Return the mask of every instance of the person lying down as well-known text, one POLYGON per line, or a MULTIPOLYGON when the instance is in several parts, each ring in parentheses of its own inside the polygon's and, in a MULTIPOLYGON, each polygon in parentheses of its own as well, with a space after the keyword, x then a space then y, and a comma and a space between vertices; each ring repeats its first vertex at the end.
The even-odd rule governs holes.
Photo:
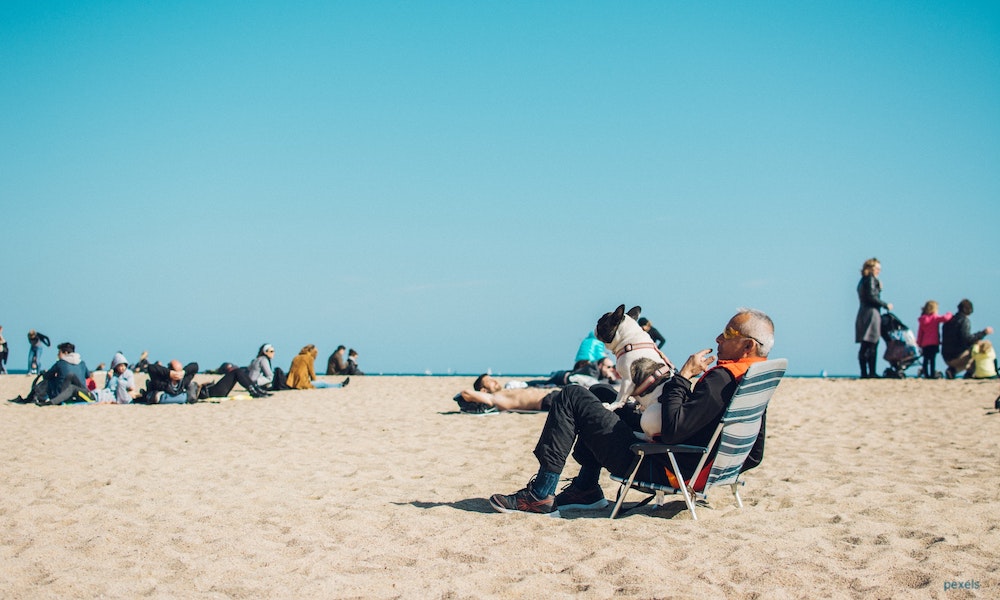
POLYGON ((509 387, 503 385, 496 379, 490 375, 484 373, 477 378, 473 385, 473 390, 462 390, 460 395, 463 400, 493 407, 500 411, 548 411, 553 397, 560 392, 560 388, 524 387, 513 382, 508 383, 509 387))

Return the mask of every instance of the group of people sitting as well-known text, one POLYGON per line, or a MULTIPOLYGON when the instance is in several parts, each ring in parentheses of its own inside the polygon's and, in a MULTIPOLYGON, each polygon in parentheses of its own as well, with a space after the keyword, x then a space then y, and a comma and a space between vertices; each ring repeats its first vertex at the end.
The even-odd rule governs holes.
POLYGON ((344 345, 339 345, 336 349, 330 356, 327 363, 326 375, 365 375, 358 366, 358 354, 354 348, 347 350, 344 345))
POLYGON ((103 388, 97 388, 92 372, 76 351, 74 344, 66 342, 58 346, 58 359, 53 366, 42 374, 27 396, 15 398, 11 402, 44 405, 59 405, 68 403, 165 404, 194 403, 204 399, 228 397, 237 384, 243 387, 252 398, 270 397, 274 391, 282 390, 342 387, 349 383, 350 376, 340 383, 332 384, 316 379, 314 364, 318 351, 312 343, 303 347, 293 360, 287 373, 271 365, 276 350, 273 345, 266 343, 259 348, 257 355, 247 368, 225 362, 217 372, 222 376, 211 383, 199 383, 194 380, 200 369, 196 361, 185 364, 174 358, 165 365, 147 362, 143 366, 149 377, 145 389, 140 390, 136 383, 134 371, 121 351, 114 355, 103 388))

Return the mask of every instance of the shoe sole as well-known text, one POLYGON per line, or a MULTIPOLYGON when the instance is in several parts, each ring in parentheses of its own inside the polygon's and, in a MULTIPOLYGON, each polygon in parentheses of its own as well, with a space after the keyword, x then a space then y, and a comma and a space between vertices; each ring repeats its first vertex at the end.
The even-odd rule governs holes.
POLYGON ((512 513, 545 516, 556 518, 560 518, 561 516, 558 509, 550 513, 546 513, 523 511, 508 508, 497 504, 490 497, 489 503, 494 510, 503 513, 512 513))
POLYGON ((600 499, 602 500, 589 504, 578 504, 558 505, 560 510, 589 510, 606 508, 609 504, 608 500, 605 498, 600 499))

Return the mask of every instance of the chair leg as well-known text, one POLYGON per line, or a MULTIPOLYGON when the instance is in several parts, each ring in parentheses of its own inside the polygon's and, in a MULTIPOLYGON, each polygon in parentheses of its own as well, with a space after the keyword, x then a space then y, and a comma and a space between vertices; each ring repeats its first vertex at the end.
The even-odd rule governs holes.
POLYGON ((692 516, 693 520, 697 520, 697 517, 691 493, 683 479, 683 475, 680 470, 673 453, 668 451, 667 455, 671 463, 675 476, 680 484, 679 486, 683 495, 686 504, 692 516))
POLYGON ((643 455, 641 452, 638 457, 634 468, 630 474, 627 480, 622 483, 619 489, 615 505, 608 519, 614 519, 618 513, 624 501, 625 497, 633 482, 642 460, 643 455))
POLYGON ((743 504, 739 492, 739 487, 738 483, 732 483, 731 486, 733 493, 735 497, 738 508, 743 509, 743 504))

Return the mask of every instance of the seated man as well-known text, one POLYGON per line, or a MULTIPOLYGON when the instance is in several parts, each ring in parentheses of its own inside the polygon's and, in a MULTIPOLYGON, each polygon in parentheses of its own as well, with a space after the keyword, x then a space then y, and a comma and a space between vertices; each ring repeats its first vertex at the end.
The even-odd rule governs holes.
MULTIPOLYGON (((617 476, 627 477, 637 460, 630 447, 635 441, 636 419, 607 410, 595 394, 579 386, 568 386, 554 399, 534 453, 539 462, 539 471, 526 487, 511 495, 494 494, 488 501, 498 512, 523 512, 560 517, 560 509, 600 508, 608 505, 598 481, 602 466, 617 476), (581 466, 578 476, 558 496, 554 494, 570 451, 581 466)), ((723 332, 716 338, 718 366, 707 369, 715 359, 708 348, 690 356, 678 373, 665 384, 660 398, 662 418, 661 441, 670 444, 706 445, 710 440, 742 378, 752 363, 765 360, 774 342, 774 332, 772 320, 759 310, 741 309, 727 324, 723 332), (703 373, 692 388, 691 379, 703 373)), ((646 458, 640 473, 640 480, 668 484, 665 466, 669 464, 666 456, 656 455, 646 458)), ((765 434, 763 420, 760 432, 743 470, 757 466, 762 458, 765 434)), ((685 479, 690 478, 701 456, 693 454, 680 454, 676 459, 685 479)))
POLYGON ((558 389, 531 387, 516 387, 506 388, 496 379, 485 372, 474 381, 473 390, 463 390, 460 394, 461 398, 467 402, 473 402, 495 407, 501 411, 548 411, 552 398, 559 393, 558 389))
POLYGON ((175 359, 170 361, 168 366, 164 366, 157 363, 148 365, 149 379, 145 396, 145 402, 151 404, 172 404, 193 403, 198 402, 200 386, 193 380, 198 371, 198 364, 194 362, 182 366, 181 362, 175 359))
POLYGON ((45 398, 37 397, 33 398, 37 404, 44 404, 59 405, 65 402, 93 402, 93 397, 86 386, 86 382, 91 373, 75 349, 74 344, 67 342, 58 345, 58 360, 51 368, 44 373, 45 386, 40 386, 35 390, 35 394, 44 394, 45 398))
POLYGON ((973 303, 967 299, 963 299, 958 306, 958 312, 948 321, 943 324, 941 339, 942 344, 941 351, 942 357, 947 364, 946 378, 953 379, 961 372, 965 371, 965 378, 971 378, 974 374, 974 362, 972 356, 972 347, 978 342, 993 332, 992 327, 987 327, 983 330, 973 334, 969 317, 973 312, 973 303))
POLYGON ((347 368, 347 364, 345 358, 346 347, 340 344, 328 359, 326 375, 338 375, 344 373, 347 368))

